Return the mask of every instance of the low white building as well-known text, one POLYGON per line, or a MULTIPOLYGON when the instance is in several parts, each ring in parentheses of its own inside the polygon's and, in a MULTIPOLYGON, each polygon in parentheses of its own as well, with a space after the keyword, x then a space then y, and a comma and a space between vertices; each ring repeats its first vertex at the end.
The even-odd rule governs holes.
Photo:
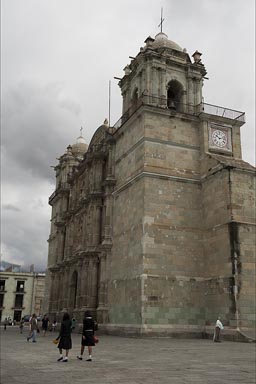
POLYGON ((29 315, 33 313, 37 315, 41 314, 43 305, 45 282, 45 273, 25 272, 10 272, 6 271, 4 272, 0 272, 0 320, 3 321, 9 318, 13 321, 19 321, 25 315, 29 315))

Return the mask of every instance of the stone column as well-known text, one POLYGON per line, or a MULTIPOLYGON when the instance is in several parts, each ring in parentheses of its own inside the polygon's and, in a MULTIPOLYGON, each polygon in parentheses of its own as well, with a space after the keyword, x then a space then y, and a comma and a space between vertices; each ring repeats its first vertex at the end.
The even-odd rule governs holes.
POLYGON ((83 249, 86 248, 87 244, 87 232, 86 234, 87 230, 87 208, 84 212, 83 216, 83 220, 82 231, 83 232, 82 237, 82 245, 83 249))
POLYGON ((53 312, 56 312, 57 310, 57 286, 58 282, 56 272, 54 272, 52 280, 52 308, 53 312))
POLYGON ((108 154, 107 171, 107 178, 112 177, 113 173, 113 154, 112 147, 110 144, 108 147, 108 154))
POLYGON ((191 77, 188 77, 188 86, 187 101, 189 112, 193 113, 194 111, 195 106, 194 101, 194 85, 193 81, 191 77))
POLYGON ((105 190, 105 196, 104 213, 103 211, 104 219, 104 228, 102 225, 102 232, 103 242, 106 243, 112 243, 112 195, 113 187, 115 182, 114 177, 114 163, 113 158, 114 154, 113 147, 109 146, 108 162, 107 175, 105 190))
POLYGON ((92 235, 93 241, 92 239, 93 245, 98 245, 100 242, 100 232, 101 214, 101 207, 97 202, 95 206, 94 204, 93 219, 93 231, 92 235))
POLYGON ((73 219, 69 221, 67 229, 66 242, 65 249, 65 253, 64 258, 66 261, 69 257, 72 251, 73 243, 74 230, 74 226, 73 219))
POLYGON ((90 278, 89 261, 87 258, 84 263, 83 283, 83 305, 84 307, 88 307, 89 297, 89 290, 90 278))
POLYGON ((102 160, 100 157, 96 159, 95 166, 95 171, 94 186, 94 190, 98 192, 101 192, 102 173, 102 160))
POLYGON ((63 309, 67 309, 68 308, 69 288, 69 267, 67 267, 66 266, 65 271, 63 278, 63 309))
POLYGON ((109 185, 106 186, 105 199, 106 208, 105 215, 105 219, 104 234, 104 238, 103 242, 104 244, 108 243, 112 243, 112 187, 109 185))
POLYGON ((50 285, 51 289, 50 287, 49 302, 49 311, 52 312, 53 312, 54 308, 53 310, 54 304, 53 306, 54 298, 54 281, 55 275, 52 271, 50 274, 50 285))
POLYGON ((128 110, 129 106, 129 88, 126 88, 128 89, 124 90, 122 94, 123 98, 123 106, 122 115, 128 110))
POLYGON ((62 229, 57 232, 58 236, 57 255, 57 263, 61 263, 63 259, 64 247, 64 230, 62 229))
POLYGON ((190 112, 188 111, 187 98, 187 92, 185 89, 182 93, 181 100, 181 111, 186 112, 190 112))
POLYGON ((70 225, 68 221, 66 228, 65 241, 64 246, 64 250, 63 259, 64 261, 67 257, 69 245, 69 237, 70 225))
POLYGON ((88 302, 87 298, 88 294, 88 277, 89 263, 88 259, 87 259, 83 261, 82 271, 81 282, 81 288, 80 292, 81 302, 81 307, 86 307, 88 302))
POLYGON ((167 104, 167 98, 166 81, 166 72, 165 70, 161 68, 160 71, 160 89, 161 105, 166 106, 167 104))
POLYGON ((126 89, 124 92, 124 97, 123 112, 122 114, 126 113, 127 111, 130 107, 130 88, 128 85, 126 89))
POLYGON ((93 222, 94 210, 94 206, 92 205, 91 204, 88 210, 87 221, 87 237, 88 241, 87 243, 89 246, 93 244, 93 222))
POLYGON ((158 104, 158 100, 159 102, 157 95, 158 97, 157 82, 157 69, 156 67, 152 67, 152 97, 153 95, 152 99, 152 103, 157 104, 158 104))
MULTIPOLYGON (((150 82, 151 76, 151 66, 149 62, 147 62, 146 67, 146 88, 148 95, 152 96, 152 91, 150 82)), ((150 102, 150 100, 147 101, 150 102)))
POLYGON ((105 289, 106 271, 106 254, 104 253, 102 253, 100 257, 99 266, 99 283, 98 302, 98 307, 102 307, 105 306, 106 301, 105 298, 105 289))
POLYGON ((55 290, 56 298, 56 310, 59 311, 60 297, 61 292, 60 287, 60 282, 61 278, 60 273, 59 271, 58 274, 56 276, 56 286, 55 290))
POLYGON ((83 264, 82 260, 79 260, 78 265, 77 263, 78 269, 77 286, 76 303, 76 308, 80 308, 81 306, 82 296, 81 298, 82 282, 82 274, 83 264))
POLYGON ((195 80, 196 84, 196 88, 195 101, 195 105, 199 105, 202 101, 202 79, 200 78, 198 78, 195 80))
POLYGON ((143 91, 141 87, 141 80, 142 74, 140 71, 137 76, 138 82, 138 97, 140 97, 143 91))
POLYGON ((62 268, 59 273, 60 274, 59 287, 59 291, 58 306, 58 310, 61 311, 63 307, 63 283, 64 271, 62 268))
POLYGON ((193 84, 194 87, 193 94, 194 97, 193 102, 196 107, 198 104, 198 94, 197 96, 198 88, 198 80, 196 79, 194 79, 193 84))
POLYGON ((89 284, 90 282, 89 289, 89 293, 88 291, 89 296, 88 298, 89 300, 88 305, 89 303, 89 308, 93 309, 91 310, 96 310, 97 303, 98 279, 98 259, 99 258, 95 257, 94 258, 90 260, 89 267, 89 284))
POLYGON ((65 253, 65 244, 66 232, 66 228, 63 228, 62 231, 62 240, 61 255, 61 261, 65 260, 64 259, 65 253))
POLYGON ((98 280, 99 278, 98 291, 98 301, 97 314, 97 318, 100 323, 107 323, 108 321, 108 300, 107 291, 108 287, 107 272, 107 260, 109 256, 111 248, 112 247, 106 246, 105 247, 105 251, 101 254, 100 258, 99 271, 99 275, 98 280))

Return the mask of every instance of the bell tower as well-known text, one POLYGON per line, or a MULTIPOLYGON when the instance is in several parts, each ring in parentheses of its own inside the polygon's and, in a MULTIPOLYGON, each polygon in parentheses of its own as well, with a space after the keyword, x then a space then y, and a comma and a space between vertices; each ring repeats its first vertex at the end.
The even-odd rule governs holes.
MULTIPOLYGON (((242 237, 245 233, 242 224, 237 224, 234 237, 234 221, 242 218, 235 214, 235 209, 243 199, 238 190, 232 189, 241 176, 244 184, 251 183, 251 168, 241 161, 240 127, 244 124, 244 113, 208 104, 203 101, 202 91, 206 70, 201 60, 201 52, 195 51, 191 59, 188 53, 161 31, 154 38, 148 37, 139 52, 124 69, 124 76, 119 82, 123 99, 123 114, 114 127, 115 177, 116 181, 113 193, 113 233, 108 286, 109 322, 115 331, 151 334, 189 332, 200 335, 207 325, 213 323, 225 307, 225 324, 235 324, 238 298, 229 294, 236 291, 233 273, 236 258, 237 234, 240 230, 242 237), (241 167, 247 170, 247 174, 238 171, 241 167)), ((241 301, 243 307, 247 304, 241 301)))
POLYGON ((123 98, 123 114, 137 107, 141 98, 142 98, 150 104, 173 110, 188 112, 200 105, 202 101, 202 93, 203 79, 206 74, 205 68, 201 61, 201 55, 197 50, 193 56, 194 62, 192 63, 190 58, 185 49, 183 49, 177 44, 169 39, 165 33, 160 32, 154 38, 148 37, 145 41, 145 46, 141 48, 139 53, 124 69, 125 74, 119 85, 120 85, 123 98))

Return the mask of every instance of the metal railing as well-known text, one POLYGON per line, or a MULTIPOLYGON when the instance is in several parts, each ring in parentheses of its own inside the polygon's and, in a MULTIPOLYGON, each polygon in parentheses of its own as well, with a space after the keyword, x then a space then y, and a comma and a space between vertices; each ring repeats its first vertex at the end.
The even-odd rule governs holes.
POLYGON ((208 114, 222 117, 243 122, 245 121, 245 113, 240 111, 234 110, 227 108, 209 104, 205 103, 203 103, 201 104, 202 108, 201 112, 208 114))
POLYGON ((132 115, 143 105, 153 106, 158 108, 170 110, 170 111, 183 113, 198 116, 202 113, 208 114, 221 117, 239 121, 241 122, 245 122, 245 113, 227 108, 209 104, 203 102, 197 105, 187 104, 181 103, 174 100, 163 97, 159 97, 152 95, 142 94, 139 98, 135 100, 133 104, 121 117, 114 125, 113 127, 117 129, 121 127, 125 122, 129 120, 132 115))
POLYGON ((144 96, 145 95, 141 95, 134 103, 120 118, 114 125, 113 127, 117 129, 121 127, 134 113, 141 105, 145 105, 144 104, 143 100, 144 96))

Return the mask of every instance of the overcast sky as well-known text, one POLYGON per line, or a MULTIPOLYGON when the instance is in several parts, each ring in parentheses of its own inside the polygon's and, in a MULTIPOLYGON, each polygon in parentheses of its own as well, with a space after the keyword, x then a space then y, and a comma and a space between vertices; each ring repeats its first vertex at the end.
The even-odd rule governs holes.
POLYGON ((125 65, 130 62, 129 56, 136 56, 148 35, 154 37, 159 31, 161 5, 164 9, 164 19, 163 31, 192 55, 196 49, 203 53, 202 60, 208 72, 203 91, 205 102, 246 112, 247 123, 241 128, 242 138, 243 159, 254 164, 255 134, 254 125, 255 81, 254 0, 107 0, 2 0, 1 7, 2 26, 1 45, 2 83, 1 87, 2 121, 1 156, 2 208, 2 259, 15 263, 28 265, 34 263, 37 269, 44 269, 47 264, 48 242, 51 211, 47 201, 55 186, 53 166, 57 163, 56 157, 64 153, 67 146, 75 142, 80 133, 80 126, 84 127, 84 136, 88 144, 94 132, 108 116, 108 86, 111 79, 111 124, 115 123, 121 115, 121 94, 114 76, 122 77, 125 65))

